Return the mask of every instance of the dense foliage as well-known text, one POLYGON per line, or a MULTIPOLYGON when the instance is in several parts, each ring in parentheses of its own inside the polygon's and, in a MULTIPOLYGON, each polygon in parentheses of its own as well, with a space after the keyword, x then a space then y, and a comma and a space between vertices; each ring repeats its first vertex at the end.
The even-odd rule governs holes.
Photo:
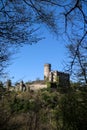
POLYGON ((5 92, 1 93, 2 95, 0 99, 0 126, 1 130, 13 130, 11 129, 20 130, 64 130, 86 130, 87 128, 87 88, 82 89, 78 90, 80 89, 71 88, 64 92, 63 88, 58 90, 44 89, 37 92, 21 92, 23 93, 17 92, 5 92))

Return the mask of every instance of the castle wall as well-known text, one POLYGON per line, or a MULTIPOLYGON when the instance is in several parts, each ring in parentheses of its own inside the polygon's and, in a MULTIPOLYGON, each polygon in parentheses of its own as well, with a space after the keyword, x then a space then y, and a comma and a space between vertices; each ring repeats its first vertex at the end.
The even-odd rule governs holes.
POLYGON ((59 85, 63 87, 69 87, 70 85, 70 78, 69 74, 61 72, 58 72, 59 80, 59 85))
POLYGON ((39 84, 32 84, 28 86, 30 89, 30 90, 34 90, 33 91, 45 88, 47 88, 47 85, 46 84, 42 84, 38 83, 39 84))
POLYGON ((53 82, 53 72, 50 72, 49 75, 49 81, 52 82, 53 82))
POLYGON ((58 71, 53 71, 53 82, 56 82, 57 80, 58 75, 58 71))

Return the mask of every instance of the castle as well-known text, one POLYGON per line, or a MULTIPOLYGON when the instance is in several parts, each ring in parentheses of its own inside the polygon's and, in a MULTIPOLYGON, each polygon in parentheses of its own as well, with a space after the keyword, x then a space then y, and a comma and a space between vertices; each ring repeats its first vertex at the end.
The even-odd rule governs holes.
POLYGON ((44 67, 44 78, 45 82, 47 80, 50 82, 58 82, 59 86, 63 87, 67 87, 70 86, 70 82, 69 84, 70 80, 70 77, 68 73, 61 72, 57 71, 51 71, 51 64, 45 64, 44 67))
MULTIPOLYGON (((23 91, 36 90, 44 88, 47 88, 47 84, 45 83, 49 82, 52 83, 56 83, 59 85, 57 86, 64 87, 69 87, 70 85, 70 78, 69 74, 62 72, 56 71, 52 71, 51 68, 51 64, 44 64, 44 80, 34 81, 33 81, 30 83, 25 84, 22 80, 20 83, 19 83, 14 87, 15 89, 15 91, 23 91)), ((9 88, 8 85, 7 83, 7 88, 9 88)), ((54 88, 54 85, 53 86, 54 88)))

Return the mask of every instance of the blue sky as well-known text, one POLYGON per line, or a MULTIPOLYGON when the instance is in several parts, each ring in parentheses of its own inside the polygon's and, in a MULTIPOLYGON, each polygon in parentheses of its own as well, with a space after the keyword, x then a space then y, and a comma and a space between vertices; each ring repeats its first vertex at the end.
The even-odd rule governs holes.
POLYGON ((64 59, 65 61, 67 57, 66 55, 67 53, 64 42, 60 37, 57 41, 56 38, 48 33, 47 32, 46 38, 38 42, 37 44, 27 45, 21 48, 20 49, 19 53, 16 54, 14 59, 11 61, 11 65, 8 67, 9 77, 12 81, 12 82, 16 82, 22 80, 22 78, 25 82, 28 81, 36 80, 37 78, 42 79, 43 79, 44 75, 44 64, 46 63, 50 63, 52 66, 52 70, 55 70, 64 71, 64 59))
MULTIPOLYGON (((46 30, 49 28, 45 28, 46 24, 44 27, 41 23, 39 26, 41 27, 41 31, 39 34, 44 36, 45 33, 45 36, 47 38, 42 40, 36 44, 28 45, 26 45, 18 50, 18 52, 13 58, 13 60, 11 60, 11 64, 7 69, 8 75, 5 80, 10 79, 13 81, 11 82, 16 82, 22 80, 26 81, 35 80, 38 78, 41 79, 43 79, 44 75, 44 64, 46 63, 50 63, 52 66, 52 70, 55 70, 64 71, 64 61, 68 61, 67 51, 65 47, 66 42, 70 42, 68 38, 66 37, 64 33, 65 31, 65 18, 63 14, 64 13, 66 9, 61 7, 55 10, 56 21, 58 24, 58 28, 57 26, 58 33, 61 33, 61 37, 57 38, 51 34, 46 30), (43 29, 44 31, 44 33, 42 33, 43 29), (64 39, 64 40, 62 39, 63 37, 64 39)), ((78 10, 74 12, 72 11, 70 16, 71 20, 67 22, 67 34, 71 37, 69 38, 74 39, 74 42, 77 42, 78 38, 80 39, 82 34, 84 33, 84 23, 83 18, 80 14, 82 12, 77 9, 78 10), (79 18, 80 15, 80 19, 79 18), (72 25, 73 23, 73 27, 72 25), (74 14, 75 13, 77 14, 74 14)), ((73 6, 75 1, 71 0, 67 0, 64 4, 70 4, 70 8, 68 5, 67 7, 67 11, 69 11, 73 6), (72 2, 74 3, 71 4, 70 3, 72 2)), ((83 4, 85 13, 86 13, 85 8, 86 10, 86 6, 84 5, 83 4)), ((35 28, 37 28, 38 24, 37 23, 37 27, 35 24, 35 28)), ((62 2, 64 1, 62 1, 61 4, 63 4, 62 2)), ((50 31, 51 33, 53 32, 51 31, 50 31)))

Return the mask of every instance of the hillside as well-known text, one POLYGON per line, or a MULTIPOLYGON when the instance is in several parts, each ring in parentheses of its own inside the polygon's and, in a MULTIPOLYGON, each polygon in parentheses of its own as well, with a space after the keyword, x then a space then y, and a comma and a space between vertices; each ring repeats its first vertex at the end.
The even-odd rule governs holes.
POLYGON ((86 130, 87 128, 87 88, 86 88, 79 90, 69 88, 65 90, 64 88, 53 89, 49 88, 44 88, 44 89, 34 92, 5 92, 1 94, 3 94, 3 98, 0 99, 0 130, 86 130))

